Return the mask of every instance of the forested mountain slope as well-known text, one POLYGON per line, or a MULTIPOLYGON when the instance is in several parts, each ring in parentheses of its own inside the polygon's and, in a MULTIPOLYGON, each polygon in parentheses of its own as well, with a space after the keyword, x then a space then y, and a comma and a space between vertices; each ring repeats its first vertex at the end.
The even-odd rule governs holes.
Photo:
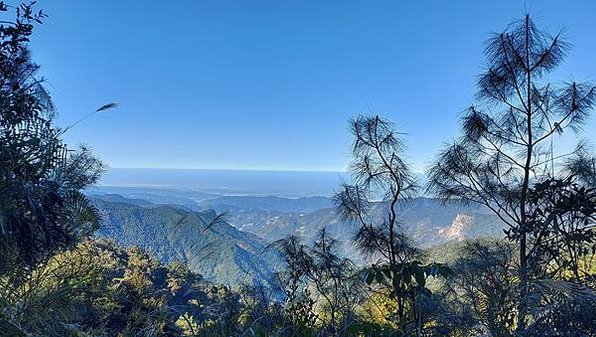
POLYGON ((244 282, 269 282, 275 265, 278 261, 277 254, 266 249, 267 243, 252 234, 243 232, 223 221, 216 221, 216 215, 214 211, 195 212, 169 206, 155 205, 144 207, 130 203, 109 201, 93 198, 94 202, 101 212, 103 219, 103 224, 96 236, 111 238, 125 246, 135 245, 151 251, 159 259, 164 262, 179 261, 184 263, 193 271, 199 273, 209 280, 237 286, 244 282))

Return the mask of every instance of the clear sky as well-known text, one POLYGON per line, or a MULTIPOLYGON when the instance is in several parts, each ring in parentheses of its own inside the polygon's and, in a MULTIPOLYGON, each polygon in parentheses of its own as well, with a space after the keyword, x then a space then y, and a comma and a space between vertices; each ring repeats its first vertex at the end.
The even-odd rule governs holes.
MULTIPOLYGON (((567 61, 558 71, 556 80, 596 80, 596 1, 346 1, 237 0, 178 1, 90 1, 43 0, 38 3, 49 15, 32 40, 32 50, 60 110, 59 125, 66 126, 105 103, 115 101, 121 104, 120 108, 95 116, 68 132, 66 139, 70 144, 82 142, 90 146, 110 167, 265 169, 300 170, 344 170, 349 159, 348 119, 355 114, 373 111, 394 121, 408 134, 409 157, 418 169, 429 162, 442 144, 457 135, 457 114, 473 102, 474 82, 483 65, 483 43, 490 33, 503 30, 510 21, 530 12, 540 26, 555 32, 563 28, 573 47, 567 61)), ((596 120, 592 118, 585 132, 596 135, 596 120)))

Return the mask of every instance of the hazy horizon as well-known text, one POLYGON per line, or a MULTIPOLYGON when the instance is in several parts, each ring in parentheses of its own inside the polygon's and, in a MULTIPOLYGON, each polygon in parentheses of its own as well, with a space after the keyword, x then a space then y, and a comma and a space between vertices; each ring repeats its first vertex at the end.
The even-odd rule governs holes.
POLYGON ((100 181, 99 187, 149 188, 167 188, 225 195, 275 196, 288 197, 329 196, 339 187, 342 182, 348 178, 344 172, 284 171, 258 170, 178 169, 128 168, 114 168, 107 171, 100 181))
POLYGON ((315 173, 319 172, 324 173, 348 173, 348 169, 342 170, 324 170, 292 169, 262 169, 240 168, 213 168, 191 167, 175 168, 177 167, 115 167, 111 166, 107 168, 107 171, 112 170, 170 170, 191 171, 195 170, 200 171, 246 171, 269 172, 311 172, 315 173))

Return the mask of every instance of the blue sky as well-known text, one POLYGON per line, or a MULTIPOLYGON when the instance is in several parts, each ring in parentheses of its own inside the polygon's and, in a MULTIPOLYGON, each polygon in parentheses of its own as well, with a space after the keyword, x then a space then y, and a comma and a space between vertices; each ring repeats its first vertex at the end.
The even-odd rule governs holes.
MULTIPOLYGON (((441 144, 457 136, 457 114, 473 102, 475 77, 483 68, 483 43, 490 33, 503 30, 510 21, 530 12, 540 26, 555 32, 563 28, 573 47, 567 61, 555 74, 555 80, 596 80, 596 29, 594 23, 596 1, 301 1, 146 1, 90 1, 42 0, 39 4, 50 16, 38 29, 32 43, 32 50, 60 110, 59 125, 66 126, 105 103, 115 101, 122 105, 117 109, 97 115, 67 132, 66 139, 70 144, 86 143, 111 167, 260 169, 287 170, 344 170, 349 160, 348 119, 355 114, 374 112, 393 120, 407 136, 408 156, 417 168, 421 168, 431 160, 441 144)), ((593 118, 585 129, 587 134, 596 134, 596 122, 593 118)))

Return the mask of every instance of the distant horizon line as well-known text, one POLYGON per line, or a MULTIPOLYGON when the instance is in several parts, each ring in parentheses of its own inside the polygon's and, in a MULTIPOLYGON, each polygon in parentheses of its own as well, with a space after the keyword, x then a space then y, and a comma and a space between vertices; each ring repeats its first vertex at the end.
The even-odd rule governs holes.
POLYGON ((145 167, 108 167, 106 171, 115 170, 165 170, 188 171, 241 171, 274 172, 293 172, 316 173, 348 173, 348 170, 326 170, 304 169, 270 169, 248 168, 167 168, 145 167))
MULTIPOLYGON (((195 171, 236 171, 269 172, 293 172, 316 173, 337 173, 348 174, 350 170, 339 170, 323 169, 319 170, 313 169, 277 169, 255 168, 186 168, 164 167, 113 167, 108 165, 107 171, 115 169, 116 170, 162 170, 195 171)), ((424 174, 427 170, 413 167, 412 172, 416 174, 424 174)))

